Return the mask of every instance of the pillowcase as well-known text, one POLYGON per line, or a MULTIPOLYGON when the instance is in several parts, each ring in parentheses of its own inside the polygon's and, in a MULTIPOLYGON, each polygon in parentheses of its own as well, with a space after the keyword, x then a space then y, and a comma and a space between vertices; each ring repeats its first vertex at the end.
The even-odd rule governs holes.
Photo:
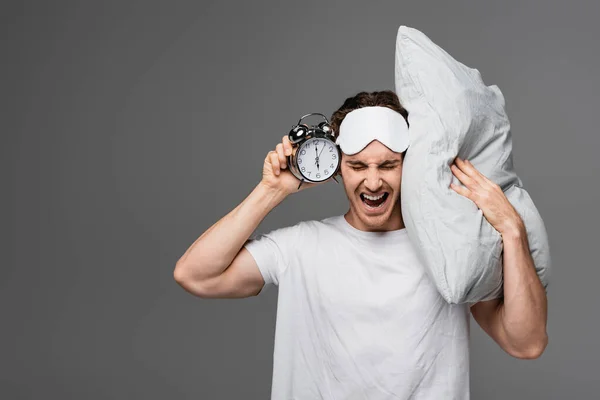
POLYGON ((486 86, 477 70, 468 67, 457 61, 420 31, 400 25, 396 40, 395 79, 396 91, 402 104, 408 111, 410 146, 405 155, 401 191, 402 213, 409 237, 417 249, 423 263, 441 295, 450 303, 471 303, 503 297, 503 243, 501 235, 494 229, 474 202, 449 188, 450 181, 460 184, 449 168, 456 156, 470 161, 480 172, 500 186, 510 202, 524 221, 532 257, 538 274, 546 291, 551 266, 548 239, 543 220, 513 167, 510 124, 505 109, 504 97, 497 85, 486 86))

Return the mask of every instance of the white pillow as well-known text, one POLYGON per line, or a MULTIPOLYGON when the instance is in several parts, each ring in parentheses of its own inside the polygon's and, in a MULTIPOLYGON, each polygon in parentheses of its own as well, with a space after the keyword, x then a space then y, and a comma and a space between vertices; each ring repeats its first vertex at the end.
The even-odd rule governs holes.
POLYGON ((504 98, 497 85, 486 86, 477 70, 469 68, 457 61, 418 30, 402 26, 398 30, 396 46, 395 77, 396 90, 401 102, 409 112, 410 146, 404 159, 401 192, 402 213, 409 237, 415 245, 430 276, 447 303, 469 303, 503 297, 502 237, 487 221, 475 203, 448 187, 450 182, 459 183, 449 168, 456 156, 470 161, 483 174, 500 186, 525 223, 531 252, 537 272, 545 288, 547 288, 551 262, 547 234, 541 217, 513 167, 510 124, 504 108, 504 98))

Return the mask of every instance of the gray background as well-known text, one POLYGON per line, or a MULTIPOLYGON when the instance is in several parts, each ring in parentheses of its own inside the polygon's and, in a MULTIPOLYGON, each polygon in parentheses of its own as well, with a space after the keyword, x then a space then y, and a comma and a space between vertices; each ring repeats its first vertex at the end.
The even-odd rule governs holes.
MULTIPOLYGON (((270 391, 277 290, 271 289, 260 298, 203 300, 186 293, 171 278, 176 260, 203 231, 240 203, 260 180, 263 157, 304 113, 318 111, 329 115, 348 97, 362 90, 393 89, 395 33, 400 24, 416 27, 465 64, 480 69, 487 84, 497 84, 504 93, 512 124, 515 167, 545 220, 555 265, 549 290, 549 346, 541 358, 530 362, 509 357, 472 321, 472 399, 596 399, 599 370, 597 287, 600 277, 597 255, 600 193, 598 187, 600 130, 598 126, 600 79, 598 4, 591 1, 413 1, 244 2, 4 2, 0 14, 2 57, 2 244, 0 278, 0 399, 72 398, 77 399, 267 399, 270 391)), ((342 187, 332 183, 291 196, 265 219, 259 232, 345 212, 348 205, 342 187)))

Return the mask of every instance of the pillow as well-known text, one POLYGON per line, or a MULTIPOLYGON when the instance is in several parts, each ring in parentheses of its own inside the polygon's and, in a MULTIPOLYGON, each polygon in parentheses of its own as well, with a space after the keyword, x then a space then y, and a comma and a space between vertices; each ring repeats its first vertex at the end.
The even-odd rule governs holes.
POLYGON ((450 303, 471 303, 503 297, 503 243, 501 235, 492 227, 474 202, 449 188, 450 182, 459 183, 449 168, 456 156, 470 161, 483 174, 500 186, 525 223, 530 248, 537 272, 546 291, 551 264, 548 240, 543 220, 513 167, 510 124, 504 108, 504 98, 498 86, 485 86, 477 69, 470 68, 457 61, 418 30, 401 25, 398 31, 396 44, 395 73, 396 92, 409 114, 410 146, 405 156, 401 190, 402 213, 409 237, 416 248, 427 271, 443 298, 450 303))

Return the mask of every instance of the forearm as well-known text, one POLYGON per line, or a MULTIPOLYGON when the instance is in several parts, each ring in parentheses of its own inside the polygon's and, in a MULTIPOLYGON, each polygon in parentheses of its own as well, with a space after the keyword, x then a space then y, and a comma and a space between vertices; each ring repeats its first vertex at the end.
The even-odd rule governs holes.
POLYGON ((546 324, 547 320, 547 299, 545 290, 537 274, 533 260, 531 256, 525 228, 521 220, 516 226, 502 233, 504 244, 504 259, 503 263, 504 283, 504 298, 499 310, 503 327, 508 341, 515 350, 527 353, 531 352, 536 353, 543 351, 547 342, 546 324))
POLYGON ((268 213, 284 200, 287 194, 270 189, 259 183, 242 203, 208 229, 192 244, 178 261, 174 273, 179 279, 186 279, 199 280, 208 279, 220 275, 232 262, 245 243, 268 213))

